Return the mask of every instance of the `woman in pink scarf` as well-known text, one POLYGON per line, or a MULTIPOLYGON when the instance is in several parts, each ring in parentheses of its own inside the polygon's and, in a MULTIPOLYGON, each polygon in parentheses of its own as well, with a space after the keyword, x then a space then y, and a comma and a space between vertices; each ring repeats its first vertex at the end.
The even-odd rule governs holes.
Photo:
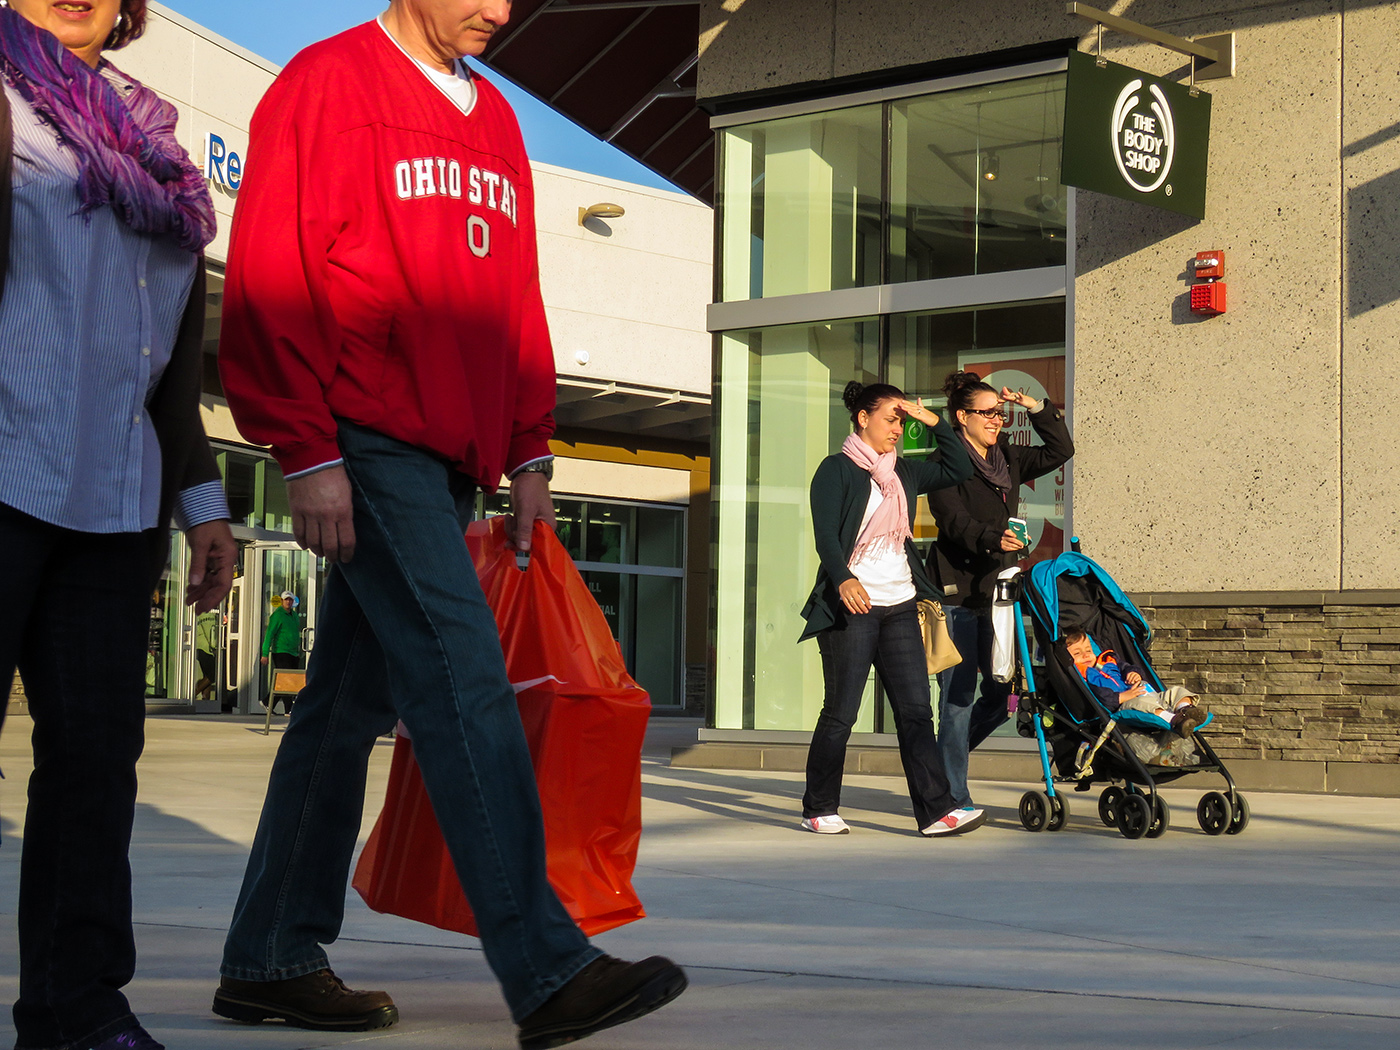
POLYGON ((815 586, 802 613, 808 624, 802 638, 817 637, 823 663, 825 696, 809 750, 802 827, 819 834, 843 834, 851 830, 838 812, 846 748, 872 664, 879 675, 894 714, 900 751, 918 831, 927 837, 972 831, 984 821, 983 811, 958 809, 949 789, 933 725, 929 681, 917 613, 917 601, 936 596, 912 539, 913 512, 919 495, 961 483, 972 476, 972 462, 947 423, 891 385, 850 382, 842 395, 855 429, 839 451, 820 463, 811 482, 812 522, 820 565, 815 586), (911 418, 932 429, 938 451, 925 458, 898 457, 905 419, 911 418))

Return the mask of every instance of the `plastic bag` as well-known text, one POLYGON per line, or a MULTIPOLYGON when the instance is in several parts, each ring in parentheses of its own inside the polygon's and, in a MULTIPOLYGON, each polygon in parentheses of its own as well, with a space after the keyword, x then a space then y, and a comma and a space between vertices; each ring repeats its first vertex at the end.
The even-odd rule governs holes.
MULTIPOLYGON (((544 817, 549 879, 568 912, 589 936, 645 916, 631 883, 641 830, 640 753, 650 711, 650 697, 628 676, 617 642, 566 550, 546 525, 536 523, 528 571, 518 569, 515 552, 506 548, 503 518, 494 518, 471 525, 466 537, 487 601, 494 612, 532 758, 544 817)), ((352 884, 371 909, 474 935, 478 932, 434 815, 408 740, 402 734, 395 744, 385 804, 359 860, 352 884)))

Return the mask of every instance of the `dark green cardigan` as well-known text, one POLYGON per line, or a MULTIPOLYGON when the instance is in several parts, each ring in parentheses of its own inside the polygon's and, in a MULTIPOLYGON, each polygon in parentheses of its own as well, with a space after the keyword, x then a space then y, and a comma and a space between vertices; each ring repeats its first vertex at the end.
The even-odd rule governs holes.
MULTIPOLYGON (((846 614, 837 592, 841 583, 856 576, 848 567, 870 497, 870 474, 841 452, 823 459, 814 473, 810 488, 811 512, 816 549, 821 562, 813 589, 801 613, 808 624, 799 641, 833 627, 844 627, 846 614)), ((942 417, 932 430, 939 450, 927 459, 898 458, 895 471, 904 486, 912 529, 919 495, 960 484, 973 476, 973 467, 968 454, 947 422, 942 417)), ((934 598, 937 593, 926 572, 923 561, 911 539, 905 543, 917 599, 934 598)))

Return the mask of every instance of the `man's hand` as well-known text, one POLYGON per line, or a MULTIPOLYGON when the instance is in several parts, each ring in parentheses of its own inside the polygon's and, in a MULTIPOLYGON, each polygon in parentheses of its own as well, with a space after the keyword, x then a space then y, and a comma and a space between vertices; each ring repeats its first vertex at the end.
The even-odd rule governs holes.
POLYGON ((186 603, 195 605, 197 614, 216 608, 230 590, 238 549, 227 521, 219 519, 192 526, 185 534, 190 550, 190 564, 185 599, 186 603))
POLYGON ((1006 529, 1003 534, 1000 543, 1001 550, 1008 552, 1021 550, 1026 546, 1012 530, 1006 529))
POLYGON ((287 490, 292 516, 294 537, 301 547, 326 558, 329 563, 348 562, 353 558, 355 546, 351 487, 344 467, 339 465, 287 481, 287 490))
POLYGON ((535 521, 542 520, 553 530, 556 526, 556 519, 548 482, 544 475, 538 472, 518 473, 511 482, 510 493, 511 514, 506 519, 506 535, 517 551, 528 553, 531 547, 531 538, 535 521))

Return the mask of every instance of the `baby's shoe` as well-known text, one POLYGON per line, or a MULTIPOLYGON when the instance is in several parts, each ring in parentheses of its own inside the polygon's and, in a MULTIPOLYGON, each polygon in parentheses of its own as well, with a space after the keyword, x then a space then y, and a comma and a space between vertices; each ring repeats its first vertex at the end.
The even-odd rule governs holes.
POLYGON ((1172 730, 1183 737, 1190 737, 1197 728, 1206 722, 1210 715, 1206 708, 1194 704, 1178 710, 1172 720, 1172 730))

